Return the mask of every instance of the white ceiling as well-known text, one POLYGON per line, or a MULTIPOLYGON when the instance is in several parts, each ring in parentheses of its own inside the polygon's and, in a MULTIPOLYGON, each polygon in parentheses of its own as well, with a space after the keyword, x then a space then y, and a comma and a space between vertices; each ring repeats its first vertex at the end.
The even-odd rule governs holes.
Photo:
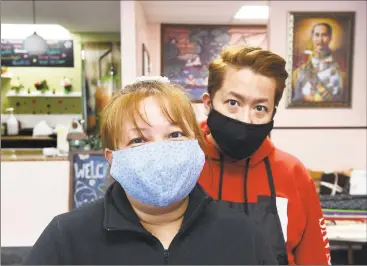
MULTIPOLYGON (((148 21, 152 23, 165 23, 188 24, 233 24, 244 23, 244 21, 234 21, 233 18, 237 11, 244 5, 268 5, 268 1, 139 1, 142 5, 148 21)), ((264 24, 268 22, 259 20, 257 21, 253 20, 251 21, 246 21, 246 24, 264 24)))
MULTIPOLYGON (((58 24, 73 32, 120 32, 120 1, 63 1, 49 0, 47 1, 36 1, 36 20, 37 24, 58 24)), ((233 16, 243 4, 254 5, 266 5, 268 1, 139 1, 143 8, 148 22, 153 23, 199 24, 233 24, 244 23, 240 21, 233 21, 233 16)), ((19 1, 9 0, 7 1, 1 1, 1 23, 27 24, 32 22, 32 1, 19 1)), ((266 23, 266 21, 247 21, 248 24, 257 24, 266 23)))
MULTIPOLYGON (((58 24, 73 32, 120 32, 120 1, 62 1, 48 0, 46 1, 36 1, 36 20, 37 24, 58 24)), ((1 1, 1 23, 27 24, 33 22, 32 9, 32 0, 22 1, 17 1, 11 0, 9 1, 1 1)))

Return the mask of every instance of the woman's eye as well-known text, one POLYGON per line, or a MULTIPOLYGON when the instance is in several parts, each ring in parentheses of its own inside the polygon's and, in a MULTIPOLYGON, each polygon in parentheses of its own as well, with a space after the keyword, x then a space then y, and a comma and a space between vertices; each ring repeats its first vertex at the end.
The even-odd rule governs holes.
POLYGON ((129 143, 129 145, 136 144, 140 144, 144 142, 144 139, 140 138, 134 138, 136 139, 132 139, 129 143))
POLYGON ((268 109, 266 109, 268 108, 262 105, 258 105, 255 107, 256 111, 261 112, 267 112, 268 109))
POLYGON ((181 132, 174 132, 170 134, 169 137, 170 138, 177 138, 182 137, 185 135, 181 132))

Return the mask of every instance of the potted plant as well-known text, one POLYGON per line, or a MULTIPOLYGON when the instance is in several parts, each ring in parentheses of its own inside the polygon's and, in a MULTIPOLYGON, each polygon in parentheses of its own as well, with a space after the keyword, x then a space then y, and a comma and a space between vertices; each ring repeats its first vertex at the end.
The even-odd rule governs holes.
POLYGON ((64 77, 61 82, 62 87, 63 86, 65 94, 67 94, 71 92, 72 90, 72 85, 70 79, 64 77))
POLYGON ((48 86, 47 81, 45 80, 40 81, 42 82, 36 81, 34 84, 35 88, 43 94, 44 93, 49 89, 48 86))
POLYGON ((11 84, 11 90, 14 90, 16 94, 20 94, 19 93, 24 87, 22 83, 20 81, 19 77, 15 78, 17 79, 12 79, 11 84))

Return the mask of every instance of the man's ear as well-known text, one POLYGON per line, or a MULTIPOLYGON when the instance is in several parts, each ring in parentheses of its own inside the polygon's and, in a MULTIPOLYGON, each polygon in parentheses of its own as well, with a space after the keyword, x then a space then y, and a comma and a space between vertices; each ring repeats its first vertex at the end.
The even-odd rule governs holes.
POLYGON ((211 109, 211 98, 209 94, 208 93, 204 93, 202 96, 202 100, 205 108, 205 115, 208 116, 211 109))
POLYGON ((275 106, 272 117, 272 121, 273 120, 277 111, 278 106, 275 106))
POLYGON ((104 152, 105 157, 111 166, 112 162, 112 152, 111 150, 106 148, 104 152))

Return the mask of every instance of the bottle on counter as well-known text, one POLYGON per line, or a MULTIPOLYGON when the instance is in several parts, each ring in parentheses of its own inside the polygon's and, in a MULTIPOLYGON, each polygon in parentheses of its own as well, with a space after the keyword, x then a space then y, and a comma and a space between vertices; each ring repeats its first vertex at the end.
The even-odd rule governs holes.
POLYGON ((10 113, 8 118, 6 122, 7 128, 7 135, 18 135, 19 133, 19 123, 14 114, 14 108, 11 107, 6 109, 7 110, 5 111, 10 113))
POLYGON ((62 153, 67 153, 69 150, 69 144, 67 138, 68 132, 68 128, 61 124, 56 126, 55 130, 54 130, 57 135, 57 149, 62 153))
POLYGON ((89 149, 88 144, 88 137, 84 131, 80 121, 76 120, 78 119, 73 119, 71 127, 68 134, 67 133, 67 138, 69 145, 69 151, 81 150, 85 150, 89 149))

